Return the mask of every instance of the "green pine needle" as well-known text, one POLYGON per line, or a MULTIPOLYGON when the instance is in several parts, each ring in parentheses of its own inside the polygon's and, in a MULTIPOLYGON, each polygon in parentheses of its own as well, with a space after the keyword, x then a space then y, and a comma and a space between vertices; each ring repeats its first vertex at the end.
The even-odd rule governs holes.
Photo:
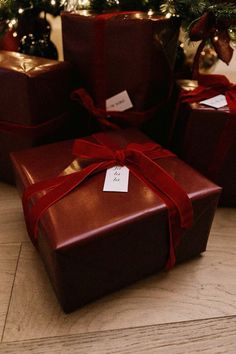
POLYGON ((227 4, 218 4, 209 6, 209 8, 208 10, 214 13, 216 18, 219 19, 224 19, 235 20, 236 18, 236 4, 234 3, 229 3, 227 4))

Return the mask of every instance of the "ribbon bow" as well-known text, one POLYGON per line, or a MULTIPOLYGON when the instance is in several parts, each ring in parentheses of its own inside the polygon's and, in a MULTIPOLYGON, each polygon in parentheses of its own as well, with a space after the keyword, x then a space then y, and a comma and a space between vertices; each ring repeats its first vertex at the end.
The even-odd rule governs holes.
POLYGON ((229 24, 222 20, 217 22, 215 15, 211 12, 206 12, 190 27, 190 40, 197 41, 201 40, 205 43, 209 38, 218 56, 221 60, 227 64, 231 61, 233 54, 233 50, 230 45, 230 37, 228 31, 229 24))
POLYGON ((202 101, 202 100, 210 98, 220 94, 224 94, 229 108, 230 113, 235 114, 236 112, 236 85, 230 82, 225 76, 221 75, 200 75, 198 79, 199 86, 192 91, 181 91, 181 102, 193 103, 202 101))
POLYGON ((133 174, 140 179, 162 198, 168 208, 169 232, 169 258, 166 267, 171 268, 175 263, 175 248, 180 240, 183 230, 191 227, 193 219, 192 204, 186 193, 168 173, 154 160, 161 158, 176 156, 155 143, 137 144, 128 144, 125 149, 113 150, 106 143, 106 136, 101 133, 93 136, 98 142, 95 143, 84 139, 74 141, 73 154, 77 157, 84 159, 92 159, 94 162, 80 171, 64 176, 61 175, 54 178, 39 182, 28 187, 23 194, 23 207, 27 226, 29 234, 33 242, 36 243, 39 220, 49 207, 61 199, 85 180, 89 176, 107 169, 118 164, 127 166, 133 174), (43 191, 44 193, 38 196, 43 191))
POLYGON ((217 20, 214 14, 210 11, 204 13, 198 20, 194 22, 189 31, 189 36, 191 41, 201 41, 194 58, 192 78, 197 79, 198 78, 199 62, 200 56, 204 47, 209 38, 219 58, 220 59, 227 64, 229 64, 232 58, 233 54, 233 50, 230 44, 230 37, 228 33, 228 29, 229 25, 226 20, 217 20))

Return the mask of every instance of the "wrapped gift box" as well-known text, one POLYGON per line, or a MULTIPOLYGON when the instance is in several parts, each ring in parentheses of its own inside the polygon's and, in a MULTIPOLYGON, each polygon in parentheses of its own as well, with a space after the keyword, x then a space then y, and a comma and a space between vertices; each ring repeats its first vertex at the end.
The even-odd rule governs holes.
POLYGON ((159 110, 168 100, 172 85, 172 70, 174 65, 179 31, 179 20, 173 17, 168 19, 163 16, 149 16, 143 13, 115 13, 100 15, 85 15, 80 12, 73 13, 66 12, 62 14, 62 25, 64 58, 75 65, 79 79, 78 85, 86 90, 93 102, 94 108, 88 103, 88 99, 79 91, 79 99, 92 115, 96 117, 105 126, 104 117, 108 116, 108 125, 112 123, 121 126, 140 126, 145 121, 156 115, 159 110), (124 91, 127 91, 133 107, 125 111, 117 112, 121 107, 115 108, 116 112, 112 112, 113 108, 106 108, 106 100, 124 91), (109 115, 105 112, 109 110, 109 115))
MULTIPOLYGON (((200 103, 199 101, 192 103, 181 103, 176 118, 176 128, 172 148, 186 162, 223 188, 220 200, 221 204, 227 206, 236 206, 236 162, 235 158, 236 146, 236 123, 232 129, 228 127, 229 121, 235 119, 235 115, 230 114, 228 105, 217 109, 200 103), (228 145, 227 150, 225 147, 221 148, 222 144, 222 138, 226 140, 228 145)), ((192 80, 179 80, 179 87, 187 91, 191 91, 198 86, 197 82, 192 80)))
MULTIPOLYGON (((41 255, 56 293, 64 311, 69 312, 85 304, 164 268, 168 259, 170 247, 167 204, 158 194, 136 175, 130 172, 128 192, 103 192, 105 170, 89 177, 74 190, 48 209, 40 219, 38 236, 36 244, 41 255)), ((220 188, 203 177, 176 157, 172 156, 156 160, 158 166, 170 175, 187 194, 190 199, 191 212, 193 208, 193 224, 191 228, 184 231, 176 250, 176 262, 181 262, 197 255, 205 251, 212 221, 219 196, 220 188)), ((26 191, 36 183, 52 178, 68 171, 67 165, 73 166, 72 146, 74 141, 67 141, 13 153, 12 159, 16 175, 17 183, 20 191, 26 191)), ((125 130, 121 133, 117 132, 105 133, 107 138, 114 143, 113 147, 122 148, 131 142, 141 144, 150 143, 149 138, 135 130, 125 130)), ((93 137, 87 137, 88 141, 95 142, 93 137)))
POLYGON ((0 51, 0 84, 1 84, 0 97, 0 178, 8 182, 13 182, 13 174, 10 161, 9 152, 25 148, 66 137, 65 128, 69 123, 70 116, 69 95, 72 88, 72 69, 71 64, 41 58, 33 57, 14 52, 0 51))

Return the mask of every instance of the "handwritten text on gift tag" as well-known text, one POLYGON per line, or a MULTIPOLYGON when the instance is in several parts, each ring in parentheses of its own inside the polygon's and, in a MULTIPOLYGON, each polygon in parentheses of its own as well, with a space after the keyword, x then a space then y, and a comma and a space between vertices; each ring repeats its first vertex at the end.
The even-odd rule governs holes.
POLYGON ((104 184, 103 191, 116 192, 128 192, 128 191, 129 169, 125 166, 114 166, 106 171, 105 181, 104 184))
POLYGON ((106 102, 106 110, 109 111, 120 111, 120 112, 124 111, 133 107, 132 103, 126 89, 118 94, 107 99, 106 102))

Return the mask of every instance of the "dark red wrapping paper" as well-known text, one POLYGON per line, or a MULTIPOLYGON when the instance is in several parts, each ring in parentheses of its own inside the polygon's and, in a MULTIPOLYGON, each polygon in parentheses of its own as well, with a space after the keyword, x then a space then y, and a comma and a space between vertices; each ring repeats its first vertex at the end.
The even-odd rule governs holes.
POLYGON ((104 115, 108 122, 122 127, 127 125, 140 126, 145 120, 150 119, 167 100, 170 94, 172 83, 172 71, 175 59, 179 28, 179 21, 175 18, 167 19, 163 17, 151 17, 141 13, 119 13, 96 16, 97 15, 84 16, 78 13, 70 13, 64 12, 62 16, 63 46, 65 59, 75 65, 80 80, 77 84, 86 90, 94 101, 95 107, 105 110, 105 100, 125 90, 126 89, 134 107, 129 110, 108 118, 104 115), (127 113, 135 116, 126 118, 127 113))
POLYGON ((16 150, 22 149, 41 144, 45 142, 54 141, 64 136, 66 126, 69 122, 70 116, 69 99, 72 86, 71 80, 72 74, 72 69, 70 64, 41 58, 33 57, 17 53, 4 51, 0 51, 0 84, 1 86, 0 95, 0 178, 5 181, 13 183, 13 173, 11 167, 9 153, 16 150))
MULTIPOLYGON (((54 205, 44 214, 40 220, 37 246, 40 252, 61 305, 66 312, 71 311, 110 292, 118 289, 132 282, 162 269, 166 264, 169 254, 169 240, 167 208, 164 202, 143 182, 132 174, 130 176, 128 193, 102 192, 105 172, 101 172, 89 178, 76 189, 54 205)), ((158 164, 172 176, 187 193, 192 202, 194 215, 193 227, 184 233, 176 252, 177 262, 188 259, 205 251, 209 232, 220 192, 220 188, 213 184, 175 157, 159 159, 158 164)), ((73 142, 68 141, 15 153, 12 156, 18 186, 21 191, 31 184, 59 175, 74 159, 71 153, 73 142)), ((122 134, 113 132, 107 133, 119 148, 130 142, 143 144, 151 141, 140 132, 125 130, 122 134)))
MULTIPOLYGON (((236 115, 230 113, 228 106, 216 109, 200 104, 198 101, 193 103, 184 103, 180 104, 179 111, 177 115, 176 126, 173 148, 179 155, 186 162, 223 188, 220 200, 221 204, 227 206, 236 206, 236 161, 235 157, 236 149, 236 124, 232 124, 232 120, 236 120, 236 115)), ((197 87, 197 82, 190 80, 179 80, 180 87, 187 90, 197 87)))

